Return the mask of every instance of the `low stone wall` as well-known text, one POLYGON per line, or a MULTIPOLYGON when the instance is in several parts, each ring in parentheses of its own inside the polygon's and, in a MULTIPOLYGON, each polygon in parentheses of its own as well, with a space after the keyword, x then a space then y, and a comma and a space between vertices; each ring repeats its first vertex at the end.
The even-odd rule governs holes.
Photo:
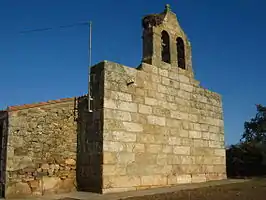
POLYGON ((192 74, 184 70, 165 64, 159 67, 146 64, 142 64, 139 70, 110 62, 105 62, 104 93, 103 172, 103 193, 141 189, 186 183, 204 182, 210 180, 217 180, 226 178, 223 117, 221 98, 218 94, 209 91, 198 86, 198 82, 192 78, 192 74))
POLYGON ((76 160, 77 138, 77 124, 75 120, 75 109, 76 103, 74 98, 55 101, 51 101, 46 103, 9 107, 9 115, 8 146, 7 157, 7 173, 6 198, 34 195, 42 195, 52 193, 69 192, 76 189, 76 160))

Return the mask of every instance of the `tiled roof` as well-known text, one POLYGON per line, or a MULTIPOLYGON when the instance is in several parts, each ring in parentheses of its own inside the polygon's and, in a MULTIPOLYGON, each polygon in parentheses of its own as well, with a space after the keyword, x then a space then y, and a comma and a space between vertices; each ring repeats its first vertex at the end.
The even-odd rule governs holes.
POLYGON ((69 98, 65 98, 54 100, 50 100, 46 102, 41 102, 29 104, 19 105, 13 106, 9 106, 7 109, 7 111, 13 111, 25 109, 37 107, 47 105, 53 104, 66 102, 75 100, 76 97, 73 97, 69 98))

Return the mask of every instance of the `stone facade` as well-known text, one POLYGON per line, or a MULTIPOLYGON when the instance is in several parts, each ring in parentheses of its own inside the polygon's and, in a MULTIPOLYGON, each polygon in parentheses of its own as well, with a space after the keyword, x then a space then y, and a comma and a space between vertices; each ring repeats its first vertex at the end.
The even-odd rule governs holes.
POLYGON ((51 102, 44 104, 39 104, 28 106, 15 106, 8 109, 9 113, 8 120, 9 125, 8 136, 8 144, 6 170, 7 174, 6 185, 6 197, 15 197, 23 195, 41 195, 53 192, 66 192, 75 189, 76 165, 77 133, 76 135, 77 124, 75 123, 74 108, 75 102, 74 98, 59 101, 61 102, 51 102))
POLYGON ((105 86, 104 98, 103 157, 103 192, 113 192, 171 185, 182 183, 190 183, 222 179, 226 178, 223 120, 221 103, 221 99, 219 95, 202 88, 191 78, 184 71, 167 64, 163 64, 158 67, 143 63, 139 69, 129 68, 112 62, 104 62, 105 86), (135 80, 134 84, 126 86, 127 80, 135 80))
POLYGON ((104 85, 103 120, 103 170, 102 174, 103 184, 103 193, 133 190, 172 185, 183 183, 192 183, 213 180, 226 179, 223 114, 221 98, 219 94, 212 92, 201 87, 198 81, 194 79, 191 57, 191 45, 173 13, 167 5, 165 11, 159 14, 149 15, 143 18, 143 62, 137 69, 106 61, 95 67, 102 68, 104 76, 102 80, 104 85))
POLYGON ((9 198, 24 195, 40 195, 52 193, 68 192, 75 190, 90 191, 102 193, 117 192, 173 185, 184 183, 193 183, 226 178, 223 114, 221 96, 201 87, 194 77, 191 55, 191 45, 173 13, 167 5, 165 11, 159 14, 149 15, 143 18, 143 59, 139 67, 132 68, 108 61, 104 61, 92 67, 90 75, 90 87, 92 100, 90 105, 92 112, 88 112, 88 96, 51 101, 44 103, 10 107, 4 112, 0 112, 0 121, 7 123, 8 136, 6 166, 5 196, 9 198))
POLYGON ((87 132, 85 125, 92 124, 92 118, 88 115, 87 108, 87 96, 76 98, 69 98, 34 104, 8 107, 5 117, 1 119, 8 123, 8 135, 6 161, 5 197, 9 198, 34 195, 39 196, 47 194, 69 192, 88 185, 92 183, 92 171, 89 169, 100 169, 100 165, 95 162, 95 156, 88 161, 90 155, 95 155, 91 143, 98 143, 90 136, 83 140, 87 132))

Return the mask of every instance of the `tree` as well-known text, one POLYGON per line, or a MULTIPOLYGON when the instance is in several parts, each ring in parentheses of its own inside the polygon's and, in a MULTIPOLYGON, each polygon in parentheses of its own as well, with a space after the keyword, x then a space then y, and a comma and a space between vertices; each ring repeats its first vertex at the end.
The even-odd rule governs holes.
POLYGON ((261 144, 265 144, 266 140, 266 107, 263 106, 259 104, 260 105, 256 105, 257 109, 257 113, 256 116, 249 121, 244 123, 244 129, 245 129, 241 139, 241 141, 246 143, 261 144))
POLYGON ((260 105, 256 105, 257 113, 254 118, 249 121, 244 123, 244 132, 240 141, 237 145, 233 145, 228 148, 226 152, 227 162, 227 170, 228 176, 251 176, 266 175, 266 107, 260 105))

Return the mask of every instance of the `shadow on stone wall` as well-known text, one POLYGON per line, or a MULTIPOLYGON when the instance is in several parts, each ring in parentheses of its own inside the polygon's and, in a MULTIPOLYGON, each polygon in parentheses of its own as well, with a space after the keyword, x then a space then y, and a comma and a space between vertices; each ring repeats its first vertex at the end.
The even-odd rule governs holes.
POLYGON ((4 198, 5 197, 6 183, 6 176, 5 178, 6 172, 6 163, 7 153, 8 129, 8 112, 6 111, 0 111, 0 198, 4 198))
POLYGON ((77 99, 77 145, 77 164, 76 168, 77 190, 80 191, 101 193, 102 189, 102 163, 103 158, 102 145, 103 147, 102 140, 103 142, 102 136, 103 128, 101 124, 102 113, 96 111, 92 113, 88 111, 88 106, 87 97, 85 96, 77 99))

